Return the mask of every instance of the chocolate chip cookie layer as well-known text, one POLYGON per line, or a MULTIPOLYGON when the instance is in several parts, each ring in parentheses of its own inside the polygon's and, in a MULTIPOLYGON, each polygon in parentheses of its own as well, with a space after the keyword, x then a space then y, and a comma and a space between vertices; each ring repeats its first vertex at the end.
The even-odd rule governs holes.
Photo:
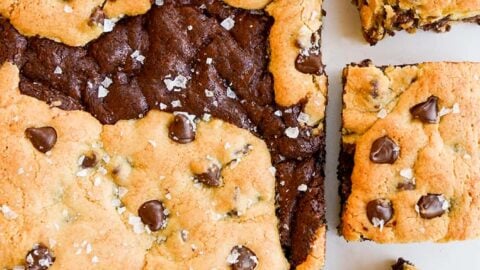
POLYGON ((452 23, 459 21, 470 22, 480 24, 480 3, 476 1, 430 1, 426 0, 422 1, 409 1, 401 0, 397 1, 377 0, 372 0, 368 1, 362 0, 353 0, 359 9, 361 20, 363 33, 366 40, 372 45, 383 39, 387 35, 393 36, 397 30, 405 30, 413 34, 417 29, 430 30, 440 32, 449 31, 452 23))
MULTIPOLYGON (((151 110, 160 110, 176 114, 167 134, 170 139, 180 144, 189 144, 196 139, 196 122, 217 118, 248 130, 264 140, 269 148, 277 179, 277 214, 282 245, 293 267, 318 267, 323 264, 324 234, 325 228, 323 190, 324 135, 323 125, 326 96, 326 78, 324 74, 320 51, 321 1, 316 0, 302 1, 224 1, 156 1, 152 8, 149 0, 138 3, 126 0, 94 3, 79 7, 78 1, 54 4, 53 18, 73 15, 74 19, 58 22, 59 26, 67 24, 69 30, 49 30, 26 22, 20 6, 29 4, 27 0, 4 9, 0 6, 0 13, 7 19, 0 19, 0 63, 12 61, 20 70, 20 92, 64 110, 86 110, 104 124, 111 125, 121 120, 142 118, 151 110), (138 15, 119 19, 119 14, 138 15), (264 10, 247 10, 250 8, 264 8, 264 10)), ((153 231, 164 225, 165 216, 151 211, 162 208, 162 201, 150 201, 137 211, 144 214, 144 219, 153 231)), ((195 181, 213 188, 224 185, 218 164, 211 164, 208 170, 195 172, 195 181)), ((40 140, 42 152, 48 152, 54 141, 49 128, 34 126, 26 133, 33 143, 40 140)), ((81 163, 84 168, 95 167, 100 159, 87 153, 81 163)), ((36 13, 46 12, 41 4, 31 4, 32 9, 40 5, 36 13)))
POLYGON ((478 128, 479 118, 475 111, 480 103, 480 63, 424 63, 414 65, 375 67, 368 60, 358 65, 349 65, 344 71, 342 147, 339 169, 339 177, 342 182, 340 191, 343 204, 342 222, 340 231, 347 240, 355 241, 365 239, 384 243, 397 242, 444 241, 478 238, 480 233, 476 225, 480 217, 480 203, 476 199, 480 191, 477 184, 480 175, 479 166, 478 128))

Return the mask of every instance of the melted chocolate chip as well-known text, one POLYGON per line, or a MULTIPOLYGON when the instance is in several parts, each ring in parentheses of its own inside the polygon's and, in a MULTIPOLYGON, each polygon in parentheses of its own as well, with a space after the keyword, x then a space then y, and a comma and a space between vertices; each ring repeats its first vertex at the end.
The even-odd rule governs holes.
POLYGON ((97 163, 97 159, 95 154, 90 154, 92 155, 85 155, 83 159, 82 164, 81 163, 82 168, 91 168, 95 167, 97 163))
POLYGON ((449 204, 446 200, 444 196, 439 194, 429 194, 421 197, 417 204, 417 210, 422 218, 431 219, 442 216, 449 208, 449 204))
POLYGON ((236 270, 253 270, 257 267, 258 263, 258 259, 253 251, 248 248, 244 246, 235 246, 231 251, 231 252, 227 260, 230 264, 231 265, 231 269, 236 270))
POLYGON ((413 118, 421 120, 424 123, 428 123, 432 124, 437 123, 438 119, 438 97, 434 96, 430 96, 427 100, 427 101, 420 103, 410 108, 410 113, 412 114, 413 118))
POLYGON ((416 186, 415 183, 409 182, 402 182, 404 183, 399 183, 397 187, 398 190, 404 190, 402 191, 409 190, 415 190, 416 186))
POLYGON ((50 251, 45 245, 41 244, 38 244, 33 247, 33 249, 28 252, 25 258, 26 265, 26 269, 29 270, 45 270, 52 266, 55 261, 55 258, 50 251))
POLYGON ((370 155, 370 160, 375 163, 382 164, 392 164, 398 159, 400 149, 396 143, 391 139, 387 136, 383 136, 374 141, 371 148, 370 155))
POLYGON ((393 265, 392 266, 392 270, 402 270, 406 269, 407 266, 412 266, 414 265, 410 262, 402 258, 399 258, 397 262, 393 265))
POLYGON ((169 129, 169 138, 178 143, 183 144, 189 143, 195 140, 195 133, 193 125, 188 118, 188 117, 182 114, 177 114, 174 118, 172 123, 170 124, 169 129))
POLYGON ((90 18, 88 24, 89 26, 100 25, 104 23, 105 15, 104 11, 99 7, 96 7, 90 16, 90 18))
POLYGON ((295 62, 295 66, 297 70, 303 73, 309 74, 320 75, 323 73, 323 65, 321 59, 321 55, 312 53, 308 55, 299 54, 295 62))
POLYGON ((26 137, 30 140, 33 146, 40 152, 45 153, 49 151, 53 148, 57 141, 57 134, 55 129, 51 127, 43 127, 39 128, 27 128, 25 132, 26 137))
POLYGON ((196 175, 195 178, 200 182, 208 186, 217 187, 221 186, 221 173, 220 168, 216 165, 214 165, 209 168, 208 168, 207 172, 200 174, 196 175))
POLYGON ((390 201, 385 199, 378 199, 370 201, 367 205, 367 216, 369 220, 374 226, 378 226, 382 227, 386 224, 392 219, 393 215, 393 209, 392 205, 390 201))
POLYGON ((160 201, 156 200, 152 200, 144 203, 138 210, 138 214, 144 224, 148 225, 151 231, 158 231, 161 229, 165 228, 166 224, 167 217, 165 213, 165 209, 163 205, 160 201))

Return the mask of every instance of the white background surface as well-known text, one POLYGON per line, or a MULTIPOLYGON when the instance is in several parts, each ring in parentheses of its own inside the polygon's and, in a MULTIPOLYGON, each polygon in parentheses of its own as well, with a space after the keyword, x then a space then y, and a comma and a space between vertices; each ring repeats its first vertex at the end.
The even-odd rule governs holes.
POLYGON ((348 243, 337 235, 336 228, 339 222, 339 199, 337 195, 338 185, 336 170, 340 139, 340 120, 342 87, 341 82, 341 71, 346 64, 360 61, 367 58, 372 59, 376 65, 395 64, 405 64, 429 61, 480 61, 480 25, 461 23, 453 26, 451 32, 444 34, 418 31, 414 36, 403 32, 387 38, 372 48, 366 43, 361 35, 358 12, 349 0, 325 0, 324 7, 327 13, 324 23, 322 46, 323 58, 326 65, 330 83, 329 92, 329 102, 327 110, 327 150, 326 181, 327 217, 329 229, 327 240, 327 259, 326 270, 390 270, 390 266, 395 259, 400 256, 412 261, 422 270, 475 270, 480 269, 480 240, 476 241, 458 242, 447 244, 435 244, 381 245, 370 242, 356 243, 348 243))

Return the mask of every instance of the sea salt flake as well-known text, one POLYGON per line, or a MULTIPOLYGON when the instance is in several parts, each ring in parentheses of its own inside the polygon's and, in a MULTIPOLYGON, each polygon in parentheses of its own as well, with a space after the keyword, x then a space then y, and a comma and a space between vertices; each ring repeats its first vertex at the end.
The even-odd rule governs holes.
POLYGON ((56 66, 55 71, 54 69, 54 74, 61 75, 63 72, 62 68, 60 66, 56 66))
POLYGON ((228 31, 232 29, 235 26, 235 22, 232 17, 230 17, 226 18, 226 19, 222 21, 220 25, 225 29, 228 31))
POLYGON ((299 128, 297 127, 290 127, 285 130, 285 135, 290 138, 297 138, 299 135, 299 128))
POLYGON ((0 208, 1 211, 6 219, 11 220, 16 219, 18 216, 18 214, 12 210, 9 206, 5 205, 2 205, 0 208))
POLYGON ((382 109, 377 113, 377 117, 381 119, 384 119, 388 114, 388 113, 386 109, 382 109))
POLYGON ((213 63, 213 59, 211 58, 207 58, 206 60, 206 64, 211 65, 213 63))
POLYGON ((167 107, 167 105, 163 103, 161 103, 160 102, 159 107, 161 110, 165 110, 167 107))
POLYGON ((204 113, 202 117, 202 120, 206 122, 209 122, 211 119, 211 114, 205 113, 204 113))
POLYGON ((442 107, 438 114, 438 117, 441 117, 446 115, 452 112, 452 110, 448 108, 442 107))
POLYGON ((93 256, 91 260, 92 263, 95 264, 99 263, 99 258, 97 256, 93 256))
POLYGON ((208 97, 214 97, 214 92, 207 89, 205 89, 205 96, 208 97))
POLYGON ((89 169, 83 169, 79 171, 76 174, 77 177, 87 177, 89 174, 89 169))
POLYGON ((141 63, 142 64, 144 64, 145 56, 141 55, 140 51, 139 50, 135 50, 131 55, 131 59, 132 58, 137 61, 141 63))
POLYGON ((413 170, 410 168, 407 168, 400 170, 400 176, 401 176, 409 180, 413 179, 413 170))
POLYGON ((173 108, 180 107, 182 106, 182 104, 180 100, 175 100, 171 102, 171 104, 173 108))
POLYGON ((64 6, 64 12, 67 13, 72 13, 73 12, 73 8, 69 5, 68 4, 64 6))
POLYGON ((187 25, 187 30, 190 31, 194 30, 193 29, 193 26, 189 25, 188 27, 187 25))
POLYGON ((163 6, 164 4, 164 0, 155 0, 155 5, 159 6, 163 6))
POLYGON ((308 190, 308 186, 306 184, 302 184, 298 186, 297 190, 303 192, 307 191, 308 190))
POLYGON ((297 118, 297 120, 301 123, 308 123, 308 122, 310 118, 311 117, 307 114, 302 112, 300 112, 297 118))
POLYGON ((228 87, 226 91, 227 98, 228 97, 232 99, 236 99, 237 97, 236 93, 229 87, 228 87))
POLYGON ((173 79, 173 80, 169 78, 164 79, 164 82, 166 86, 168 91, 171 91, 175 89, 185 89, 188 82, 188 78, 182 75, 178 75, 178 76, 173 79))
POLYGON ((102 98, 106 97, 109 93, 109 92, 106 88, 101 85, 100 85, 98 89, 98 98, 102 98))
POLYGON ((452 108, 452 112, 453 114, 457 114, 460 113, 460 107, 458 103, 455 103, 452 108))
POLYGON ((279 117, 281 117, 283 115, 281 111, 279 110, 278 110, 274 112, 274 116, 275 115, 279 117))
POLYGON ((118 194, 119 198, 123 198, 128 192, 128 189, 124 187, 119 187, 118 190, 118 194))
POLYGON ((115 21, 110 19, 104 19, 103 26, 103 32, 109 32, 113 31, 113 30, 115 26, 115 21))
POLYGON ((232 265, 238 262, 238 258, 240 257, 240 253, 235 249, 233 249, 231 253, 227 256, 227 263, 231 265, 232 265))
POLYGON ((155 140, 148 140, 148 143, 154 148, 158 147, 157 146, 157 144, 155 140))

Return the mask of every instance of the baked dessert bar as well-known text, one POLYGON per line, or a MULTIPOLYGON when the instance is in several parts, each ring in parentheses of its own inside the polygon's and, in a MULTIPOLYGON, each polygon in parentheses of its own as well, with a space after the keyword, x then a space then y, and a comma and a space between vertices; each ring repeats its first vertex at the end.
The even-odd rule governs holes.
POLYGON ((411 262, 407 261, 400 257, 394 265, 392 265, 392 270, 415 270, 417 269, 411 262))
POLYGON ((383 39, 387 35, 394 35, 395 31, 401 30, 405 30, 413 34, 417 29, 428 30, 432 30, 438 32, 444 32, 450 30, 452 23, 459 21, 470 22, 480 24, 480 2, 468 0, 452 1, 432 1, 428 0, 414 1, 398 0, 394 1, 390 0, 353 0, 354 4, 358 7, 360 14, 363 33, 366 40, 372 45, 383 39))
POLYGON ((480 204, 476 197, 480 191, 478 186, 479 168, 478 128, 479 120, 475 110, 480 102, 478 92, 480 88, 480 63, 425 63, 412 65, 375 67, 369 60, 357 65, 349 65, 344 71, 342 146, 339 171, 343 209, 340 231, 348 241, 367 239, 382 243, 461 240, 479 237, 478 225, 480 204))
POLYGON ((321 269, 324 261, 325 228, 323 188, 324 140, 324 119, 327 81, 321 60, 320 37, 322 12, 320 0, 225 0, 155 0, 91 0, 49 1, 7 0, 0 3, 0 147, 0 232, 0 268, 13 269, 321 269))

